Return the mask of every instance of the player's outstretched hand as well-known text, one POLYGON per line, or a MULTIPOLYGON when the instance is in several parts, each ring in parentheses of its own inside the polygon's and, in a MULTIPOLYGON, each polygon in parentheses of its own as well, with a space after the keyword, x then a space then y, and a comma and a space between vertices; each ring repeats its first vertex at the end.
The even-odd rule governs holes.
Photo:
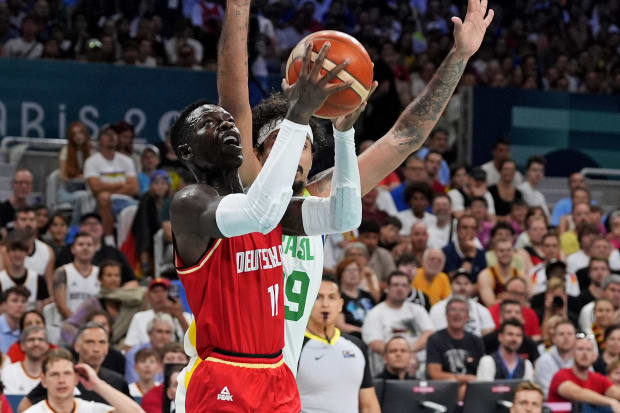
POLYGON ((332 120, 332 123, 335 129, 339 131, 346 131, 352 128, 361 114, 366 108, 368 101, 378 86, 378 82, 374 80, 371 89, 364 102, 362 102, 358 108, 352 112, 347 115, 341 116, 332 120))
POLYGON ((75 370, 78 374, 79 380, 86 390, 94 391, 97 386, 101 380, 97 375, 93 368, 88 365, 84 363, 75 365, 75 370))
POLYGON ((488 0, 468 0, 467 12, 465 17, 464 22, 457 16, 452 17, 451 20, 454 24, 454 31, 455 47, 457 52, 467 58, 471 57, 479 48, 483 39, 486 30, 491 23, 495 12, 491 9, 487 10, 488 0))
POLYGON ((325 75, 321 75, 321 70, 330 47, 330 42, 324 43, 315 61, 311 62, 312 52, 312 41, 307 44, 299 77, 293 85, 289 85, 285 78, 283 79, 282 86, 283 91, 289 101, 289 110, 287 115, 287 119, 300 124, 307 124, 313 113, 320 108, 330 95, 334 94, 347 88, 351 85, 351 81, 334 84, 328 83, 333 79, 343 70, 347 67, 349 60, 347 59, 335 67, 325 75))

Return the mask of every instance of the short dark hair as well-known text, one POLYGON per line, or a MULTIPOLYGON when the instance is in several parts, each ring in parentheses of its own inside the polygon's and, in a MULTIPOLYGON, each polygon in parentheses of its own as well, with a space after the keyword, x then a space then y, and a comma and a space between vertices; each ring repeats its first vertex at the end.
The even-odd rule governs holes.
POLYGON ((98 278, 101 279, 104 272, 105 268, 110 267, 116 267, 122 270, 122 264, 118 261, 110 259, 107 259, 100 263, 99 268, 98 278))
POLYGON ((30 297, 31 293, 26 287, 22 286, 16 286, 18 285, 11 287, 6 290, 2 293, 2 302, 6 302, 8 299, 12 294, 17 295, 23 297, 27 300, 30 297))
POLYGON ((167 353, 182 353, 187 356, 185 352, 184 348, 182 344, 177 342, 172 342, 165 344, 161 352, 162 358, 162 360, 167 353))
POLYGON ((380 231, 380 227, 378 223, 376 221, 372 220, 363 220, 359 226, 358 229, 358 234, 367 233, 374 233, 378 234, 380 231))
POLYGON ((439 155, 443 160, 443 155, 439 152, 435 150, 429 150, 427 153, 425 158, 423 159, 426 161, 428 159, 429 155, 434 154, 439 155))
POLYGON ((484 204, 487 209, 488 207, 488 202, 486 198, 481 196, 475 196, 477 197, 473 197, 470 201, 470 206, 475 202, 480 202, 484 204))
POLYGON ((446 135, 447 136, 449 135, 448 131, 446 129, 439 127, 435 127, 431 132, 429 136, 429 139, 433 139, 438 133, 442 133, 446 135))
POLYGON ((185 107, 177 119, 172 126, 169 133, 170 135, 170 142, 173 149, 180 159, 180 154, 178 151, 178 146, 188 142, 190 135, 195 132, 193 126, 188 123, 188 118, 194 110, 202 106, 211 104, 212 103, 205 99, 196 101, 185 107))
POLYGON ((511 146, 511 141, 506 138, 498 138, 494 143, 492 147, 493 151, 494 150, 499 146, 502 145, 511 146))
POLYGON ((384 223, 380 226, 383 227, 388 225, 392 225, 396 226, 399 230, 402 229, 402 222, 397 218, 393 216, 388 216, 384 221, 384 223))
POLYGON ((504 299, 500 304, 500 313, 504 311, 505 307, 509 305, 517 305, 520 307, 521 307, 521 303, 519 301, 512 299, 504 299))
POLYGON ((504 320, 500 325, 498 331, 500 334, 504 332, 507 326, 512 326, 517 327, 521 329, 522 333, 524 333, 524 326, 522 322, 515 318, 511 318, 504 320))
POLYGON ((62 360, 66 360, 75 365, 75 361, 71 353, 67 349, 63 348, 58 348, 48 351, 48 352, 43 362, 42 367, 43 374, 46 374, 50 365, 57 361, 62 360))
POLYGON ((161 362, 162 356, 159 352, 152 348, 143 348, 136 353, 134 358, 135 364, 136 364, 147 359, 151 357, 153 357, 159 362, 161 362))
POLYGON ((384 348, 384 352, 387 353, 388 347, 390 344, 391 343, 396 340, 404 340, 407 344, 410 347, 409 343, 407 339, 407 338, 402 335, 394 335, 386 342, 384 348))
POLYGON ((469 213, 465 213, 458 219, 457 224, 457 231, 460 229, 462 221, 466 219, 472 219, 476 222, 477 222, 476 218, 472 215, 469 213))
POLYGON ((323 273, 321 282, 329 282, 335 284, 337 287, 339 295, 340 293, 340 286, 337 280, 332 276, 328 274, 324 274, 323 273))
POLYGON ((526 169, 528 169, 534 164, 539 164, 543 166, 544 168, 546 165, 546 159, 542 156, 538 155, 534 155, 530 157, 527 159, 526 169))
POLYGON ((596 262, 600 262, 606 264, 607 268, 610 269, 610 265, 608 260, 603 258, 597 257, 591 257, 590 260, 588 267, 589 271, 591 268, 592 264, 596 262))
POLYGON ((620 324, 616 324, 609 326, 605 331, 604 336, 604 340, 602 341, 606 341, 613 332, 617 330, 620 330, 620 324))
POLYGON ((403 272, 399 270, 393 270, 387 277, 387 283, 388 287, 390 285, 393 278, 396 277, 406 277, 408 280, 408 275, 403 272))
POLYGON ((517 169, 517 165, 515 161, 511 159, 505 159, 501 161, 499 165, 498 171, 501 171, 504 165, 508 163, 510 163, 514 164, 515 168, 516 171, 517 169))
POLYGON ((42 313, 39 310, 33 309, 25 312, 20 319, 19 322, 20 331, 24 331, 24 326, 25 320, 28 315, 33 313, 38 315, 43 322, 44 326, 46 325, 45 318, 42 313))
POLYGON ((15 212, 15 214, 16 218, 18 214, 24 213, 28 213, 33 212, 31 213, 36 213, 35 209, 31 206, 21 206, 23 207, 19 207, 15 212))
POLYGON ((429 203, 432 202, 433 196, 433 192, 431 187, 427 183, 421 182, 414 182, 407 185, 404 191, 403 196, 404 201, 407 203, 412 199, 415 193, 420 193, 427 199, 429 203))
POLYGON ((103 331, 106 335, 106 337, 109 342, 109 333, 103 325, 99 323, 91 321, 88 321, 88 322, 82 325, 78 330, 75 337, 74 342, 78 342, 81 338, 85 331, 93 329, 99 329, 103 331))
POLYGON ((501 221, 500 220, 491 230, 491 238, 494 238, 497 232, 501 230, 506 230, 510 231, 511 235, 513 236, 515 235, 515 231, 513 227, 509 224, 507 222, 501 221))
POLYGON ((398 266, 405 265, 414 264, 419 267, 420 265, 415 255, 410 253, 403 253, 403 254, 399 256, 395 263, 397 268, 398 266))
POLYGON ((78 232, 74 237, 73 242, 74 244, 78 238, 84 237, 88 237, 92 240, 94 241, 93 235, 92 235, 89 233, 81 231, 82 232, 78 232))
POLYGON ((582 242, 582 238, 587 235, 591 235, 600 236, 601 234, 601 230, 594 224, 587 222, 581 222, 577 227, 577 235, 580 245, 582 242))
POLYGON ((31 237, 26 234, 23 230, 15 229, 8 233, 6 239, 5 244, 7 251, 18 250, 28 252, 30 247, 28 242, 31 237))

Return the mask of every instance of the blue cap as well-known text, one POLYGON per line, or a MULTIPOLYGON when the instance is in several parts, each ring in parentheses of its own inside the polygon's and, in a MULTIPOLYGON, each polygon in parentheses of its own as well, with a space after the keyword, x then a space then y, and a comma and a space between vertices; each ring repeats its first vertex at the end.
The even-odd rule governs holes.
POLYGON ((156 179, 164 179, 169 182, 170 182, 170 177, 168 173, 164 170, 159 169, 154 171, 149 175, 150 182, 152 182, 156 179))

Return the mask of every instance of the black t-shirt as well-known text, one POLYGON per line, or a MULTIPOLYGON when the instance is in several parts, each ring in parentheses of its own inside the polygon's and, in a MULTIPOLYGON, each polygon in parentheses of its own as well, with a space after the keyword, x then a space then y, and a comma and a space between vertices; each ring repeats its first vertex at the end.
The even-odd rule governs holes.
POLYGON ((497 216, 506 216, 511 214, 512 204, 516 201, 522 200, 522 194, 519 190, 515 189, 514 199, 511 201, 506 201, 500 196, 497 184, 496 184, 489 187, 488 190, 492 197, 494 201, 495 209, 497 216))
POLYGON ((572 301, 570 299, 568 303, 569 307, 569 311, 576 313, 579 313, 582 308, 589 303, 596 300, 596 299, 591 293, 588 286, 585 290, 581 290, 581 294, 572 301))
MULTIPOLYGON (((357 298, 353 298, 344 293, 341 294, 344 301, 343 309, 342 311, 344 314, 346 323, 361 327, 370 309, 376 305, 376 303, 372 296, 367 292, 359 289, 359 294, 357 298)), ((354 335, 360 337, 359 333, 354 335)))
MULTIPOLYGON (((101 367, 99 370, 98 377, 115 389, 120 391, 129 397, 131 397, 127 383, 121 375, 105 368, 101 367)), ((109 403, 107 401, 94 391, 89 391, 84 388, 81 383, 78 383, 77 387, 80 393, 79 399, 80 398, 87 401, 92 401, 107 404, 109 403)), ((40 382, 26 397, 33 405, 47 398, 47 391, 40 382)))
POLYGON ((9 227, 12 227, 12 224, 15 218, 15 210, 13 206, 8 199, 0 203, 0 227, 5 228, 9 224, 11 224, 9 227))
MULTIPOLYGON (((384 368, 384 370, 375 377, 376 379, 393 380, 401 380, 399 376, 396 375, 391 373, 386 369, 388 368, 384 368)), ((407 374, 403 380, 415 380, 416 378, 417 377, 412 377, 407 374)))
MULTIPOLYGON (((482 340, 477 336, 465 331, 463 339, 455 339, 449 334, 447 329, 442 329, 431 335, 428 340, 426 352, 426 358, 427 366, 431 363, 437 363, 442 365, 442 371, 457 374, 465 374, 476 375, 478 364, 480 359, 484 354, 484 346, 482 340)), ((427 371, 427 378, 429 376, 427 371)))
MULTIPOLYGON (((536 343, 528 336, 524 336, 522 344, 517 352, 519 356, 524 357, 528 359, 533 363, 539 356, 539 354, 536 343)), ((483 340, 484 344, 485 352, 490 355, 498 350, 499 346, 498 336, 499 332, 497 330, 483 336, 483 340)))
MULTIPOLYGON (((124 284, 135 279, 135 275, 125 255, 119 249, 102 244, 101 248, 96 252, 93 258, 93 264, 98 265, 107 260, 112 260, 120 262, 122 267, 121 270, 122 284, 124 284)), ((73 262, 74 258, 73 254, 71 252, 71 246, 67 244, 56 258, 55 264, 56 268, 69 263, 73 262)))

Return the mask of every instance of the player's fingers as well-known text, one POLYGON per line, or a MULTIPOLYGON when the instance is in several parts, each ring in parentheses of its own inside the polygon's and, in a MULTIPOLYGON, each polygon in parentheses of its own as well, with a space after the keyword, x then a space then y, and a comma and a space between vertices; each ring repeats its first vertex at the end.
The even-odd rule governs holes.
POLYGON ((311 59, 312 50, 313 44, 310 40, 308 43, 307 41, 305 52, 303 57, 302 66, 300 74, 300 77, 304 77, 308 75, 309 71, 309 66, 311 59))
POLYGON ((367 102, 375 91, 379 85, 377 81, 373 81, 371 88, 367 97, 365 101, 367 102))
POLYGON ((493 19, 494 15, 494 11, 493 9, 489 9, 488 13, 485 19, 484 20, 487 28, 491 23, 493 19))
POLYGON ((454 24, 454 26, 455 32, 461 31, 460 30, 461 28, 463 23, 461 19, 459 17, 455 16, 454 15, 451 19, 451 20, 454 24))
POLYGON ((331 84, 327 85, 325 89, 328 95, 332 95, 348 88, 352 85, 353 81, 346 81, 346 82, 335 84, 331 84))
POLYGON ((335 67, 324 76, 319 83, 320 86, 323 86, 329 82, 336 77, 343 70, 347 67, 350 61, 347 57, 344 61, 335 67))
POLYGON ((283 78, 281 83, 281 87, 283 92, 285 95, 286 96, 289 94, 291 87, 286 79, 287 78, 283 78))
POLYGON ((331 46, 331 42, 325 42, 322 47, 319 53, 317 58, 314 63, 312 70, 310 74, 311 77, 314 78, 318 77, 320 71, 323 67, 323 63, 331 46))
POLYGON ((478 10, 479 6, 480 0, 468 0, 468 6, 467 13, 474 12, 478 10))
POLYGON ((479 9, 483 17, 486 13, 486 12, 488 4, 488 0, 481 0, 480 7, 479 9))

